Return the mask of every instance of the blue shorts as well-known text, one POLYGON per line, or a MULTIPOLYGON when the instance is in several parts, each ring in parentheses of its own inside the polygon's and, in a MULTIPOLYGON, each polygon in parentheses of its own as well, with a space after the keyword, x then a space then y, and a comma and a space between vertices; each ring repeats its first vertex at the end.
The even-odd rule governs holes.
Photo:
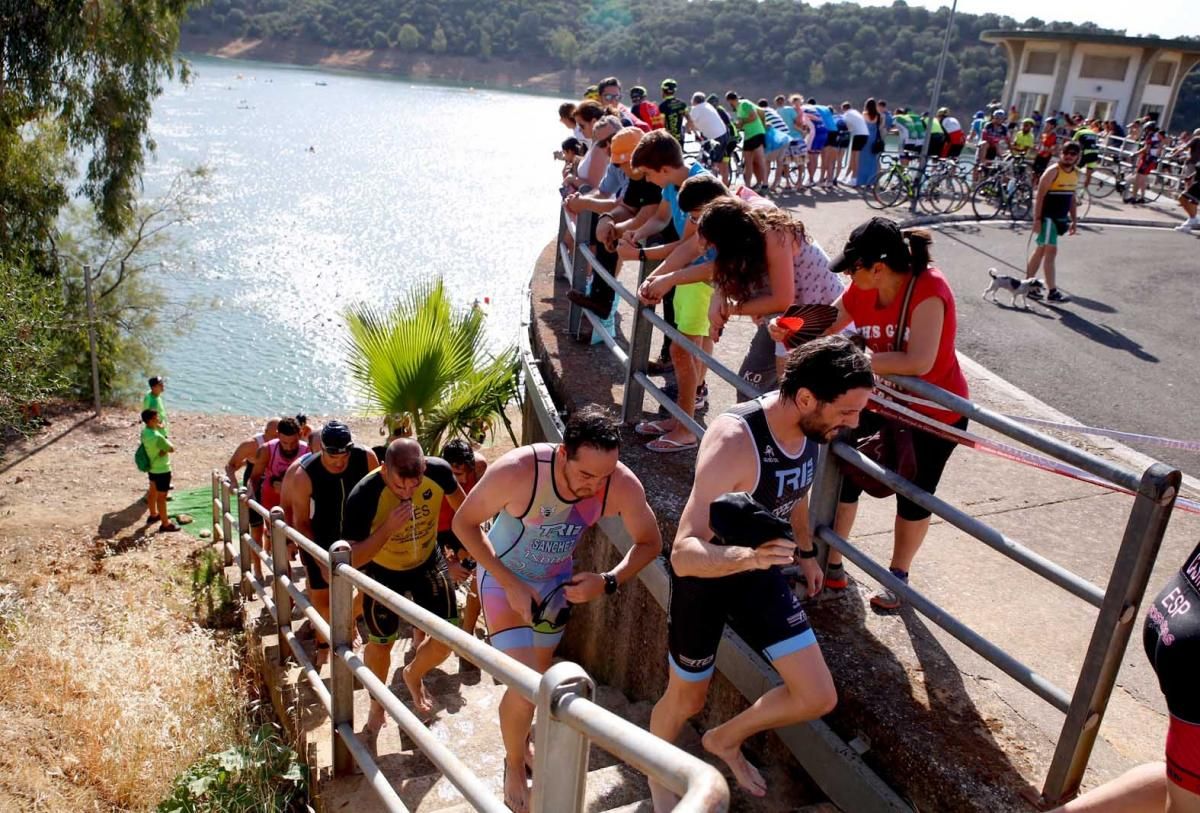
POLYGON ((563 636, 571 605, 567 602, 562 588, 571 577, 570 570, 558 577, 538 582, 526 581, 541 597, 542 607, 535 608, 533 624, 527 624, 511 607, 505 590, 490 573, 481 570, 479 581, 480 600, 491 644, 502 651, 535 648, 555 648, 563 636))
POLYGON ((1069 229, 1069 222, 1065 220, 1061 220, 1052 218, 1043 218, 1036 240, 1038 246, 1056 247, 1058 237, 1069 229))
POLYGON ((817 130, 814 135, 812 143, 809 148, 810 151, 819 151, 826 146, 828 131, 826 130, 817 130))

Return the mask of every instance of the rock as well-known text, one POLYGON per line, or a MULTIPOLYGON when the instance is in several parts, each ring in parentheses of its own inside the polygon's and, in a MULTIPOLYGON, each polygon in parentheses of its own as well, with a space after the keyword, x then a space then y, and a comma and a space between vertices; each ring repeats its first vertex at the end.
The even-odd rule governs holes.
POLYGON ((176 520, 181 525, 191 524, 195 520, 192 516, 188 514, 178 514, 176 520))
POLYGON ((13 482, 15 483, 13 484, 18 484, 23 483, 25 478, 22 476, 17 476, 13 482))
POLYGON ((210 530, 205 529, 199 532, 198 536, 203 539, 207 539, 211 538, 212 534, 210 530))

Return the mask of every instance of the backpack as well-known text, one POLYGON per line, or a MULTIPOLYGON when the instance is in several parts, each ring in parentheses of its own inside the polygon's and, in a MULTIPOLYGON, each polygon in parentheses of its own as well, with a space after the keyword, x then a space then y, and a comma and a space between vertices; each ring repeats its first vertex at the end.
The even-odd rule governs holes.
POLYGON ((145 473, 150 471, 151 461, 148 453, 145 448, 144 444, 139 442, 134 455, 134 461, 139 471, 145 473))

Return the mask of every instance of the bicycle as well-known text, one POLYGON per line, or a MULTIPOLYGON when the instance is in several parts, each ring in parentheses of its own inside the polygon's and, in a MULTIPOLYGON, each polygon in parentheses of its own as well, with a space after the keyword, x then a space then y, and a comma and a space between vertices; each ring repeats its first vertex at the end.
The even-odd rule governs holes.
POLYGON ((979 182, 972 191, 971 198, 972 209, 978 219, 994 219, 1007 210, 1014 220, 1025 220, 1031 215, 1033 199, 1033 190, 1028 180, 1018 176, 1006 177, 1000 173, 979 182))

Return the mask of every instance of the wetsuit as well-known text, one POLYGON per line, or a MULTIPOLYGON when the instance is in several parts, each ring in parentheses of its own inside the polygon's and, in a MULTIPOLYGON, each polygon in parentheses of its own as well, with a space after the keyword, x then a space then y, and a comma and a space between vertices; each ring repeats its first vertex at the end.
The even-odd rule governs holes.
POLYGON ((1200 795, 1200 693, 1196 690, 1200 682, 1200 546, 1197 546, 1156 597, 1147 614, 1143 634, 1144 648, 1159 681, 1170 715, 1166 746, 1167 773, 1169 780, 1193 794, 1200 795))
MULTIPOLYGON (((309 455, 300 465, 311 482, 311 494, 309 511, 312 541, 327 551, 336 542, 344 537, 347 500, 355 485, 368 474, 367 450, 359 446, 352 446, 346 468, 339 474, 330 473, 324 465, 320 454, 309 455)), ((301 547, 300 557, 308 576, 308 584, 311 589, 328 589, 328 583, 323 572, 316 559, 301 547)))
POLYGON ((556 646, 563 634, 570 609, 561 588, 572 576, 574 551, 585 531, 601 519, 605 509, 609 485, 607 480, 594 495, 573 501, 559 494, 554 475, 558 447, 550 444, 534 444, 532 448, 535 461, 535 473, 529 501, 519 516, 501 510, 488 535, 497 556, 504 566, 538 593, 544 606, 535 616, 533 625, 513 625, 501 620, 513 616, 506 592, 490 573, 483 572, 479 580, 481 601, 492 645, 502 650, 556 646))
MULTIPOLYGON (((778 566, 763 570, 753 570, 715 578, 679 576, 671 572, 671 591, 668 612, 668 653, 670 668, 686 681, 707 680, 713 674, 716 654, 726 620, 745 641, 772 661, 817 644, 802 605, 778 566)), ((787 454, 770 431, 761 397, 735 406, 726 413, 736 417, 753 442, 759 472, 749 496, 781 519, 789 520, 796 504, 804 499, 812 483, 819 445, 807 439, 795 454, 787 454)))
MULTIPOLYGON (((447 574, 447 565, 437 543, 437 518, 446 494, 456 492, 458 485, 449 464, 440 458, 426 457, 425 474, 411 497, 413 519, 405 528, 392 534, 362 572, 398 593, 409 593, 414 602, 441 618, 455 623, 459 621, 456 596, 447 574)), ((347 502, 344 529, 346 540, 364 541, 386 521, 391 511, 402 503, 384 482, 381 469, 376 469, 361 480, 351 492, 347 502)), ((399 636, 400 618, 383 604, 367 594, 362 605, 370 642, 385 644, 391 643, 399 636)))

